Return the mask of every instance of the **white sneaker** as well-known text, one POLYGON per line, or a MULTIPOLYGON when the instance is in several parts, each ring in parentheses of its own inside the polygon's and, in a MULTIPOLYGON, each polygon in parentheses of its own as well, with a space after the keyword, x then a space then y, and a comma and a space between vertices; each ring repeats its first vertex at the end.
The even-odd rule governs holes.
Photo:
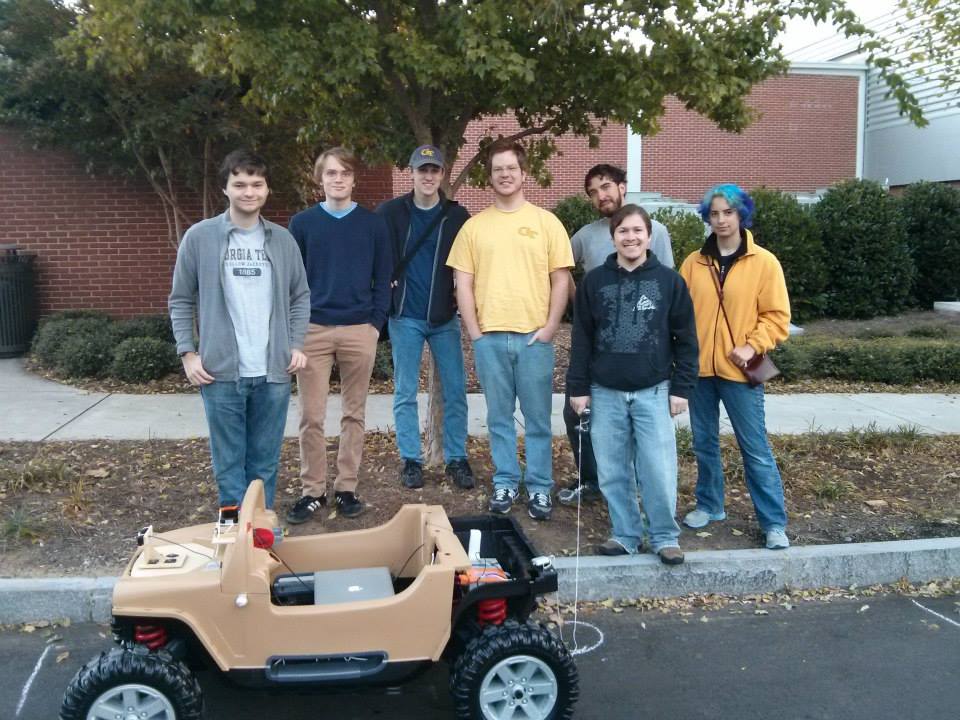
POLYGON ((766 548, 773 550, 787 549, 790 545, 788 538, 784 530, 779 528, 774 528, 766 532, 766 548))
POLYGON ((724 511, 716 514, 712 514, 698 508, 686 514, 683 520, 683 524, 690 528, 697 529, 704 527, 711 522, 726 520, 726 515, 724 511))

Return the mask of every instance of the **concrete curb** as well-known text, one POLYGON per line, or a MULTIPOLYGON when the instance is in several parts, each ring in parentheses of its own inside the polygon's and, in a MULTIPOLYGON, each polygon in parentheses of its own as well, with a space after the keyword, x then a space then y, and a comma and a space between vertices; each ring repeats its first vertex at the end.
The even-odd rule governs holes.
MULTIPOLYGON (((793 547, 784 551, 757 549, 725 551, 704 551, 687 553, 684 565, 668 567, 651 555, 614 558, 582 557, 579 564, 579 598, 583 600, 599 600, 607 598, 670 597, 696 593, 720 593, 732 595, 776 591, 786 587, 804 589, 892 583, 904 578, 911 582, 922 582, 940 578, 960 576, 960 537, 852 544, 793 547)), ((554 562, 559 571, 561 600, 569 602, 573 600, 576 559, 563 558, 554 562)))
MULTIPOLYGON (((625 558, 581 557, 579 563, 579 599, 584 600, 718 593, 733 595, 775 591, 787 587, 799 589, 892 583, 904 578, 913 583, 948 577, 960 577, 960 537, 938 539, 795 547, 785 551, 749 550, 690 552, 682 566, 665 567, 652 554, 625 558)), ((106 622, 110 619, 111 596, 115 578, 81 578, 0 579, 0 625, 39 621, 106 622)), ((559 573, 561 600, 572 602, 577 563, 575 558, 559 558, 554 561, 559 573)))

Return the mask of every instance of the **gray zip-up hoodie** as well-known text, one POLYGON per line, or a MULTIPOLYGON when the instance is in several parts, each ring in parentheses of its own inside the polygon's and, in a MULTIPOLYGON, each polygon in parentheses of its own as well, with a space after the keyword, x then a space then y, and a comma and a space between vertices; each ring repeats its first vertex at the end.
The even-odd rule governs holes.
MULTIPOLYGON (((227 249, 229 232, 233 226, 226 213, 195 224, 185 233, 179 247, 168 304, 178 354, 199 352, 204 369, 218 381, 236 381, 239 376, 239 358, 235 331, 227 306, 223 289, 223 262, 227 249), (194 340, 193 323, 196 314, 199 330, 199 350, 194 340)), ((294 239, 286 229, 261 218, 265 236, 264 248, 272 267, 273 295, 267 352, 267 382, 290 382, 286 369, 290 362, 292 349, 302 349, 310 315, 310 295, 301 253, 294 239)))

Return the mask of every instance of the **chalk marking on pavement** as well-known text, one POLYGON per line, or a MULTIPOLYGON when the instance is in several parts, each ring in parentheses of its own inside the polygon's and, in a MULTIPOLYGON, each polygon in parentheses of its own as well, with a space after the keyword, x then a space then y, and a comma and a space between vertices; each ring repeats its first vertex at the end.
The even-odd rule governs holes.
POLYGON ((959 628, 960 628, 960 622, 955 621, 921 604, 914 599, 911 599, 914 605, 946 622, 959 628))
POLYGON ((15 717, 19 717, 28 696, 31 686, 39 672, 44 659, 52 648, 52 645, 47 645, 37 662, 31 674, 23 687, 18 705, 15 712, 15 717))
POLYGON ((590 623, 578 620, 565 621, 565 624, 570 624, 574 625, 574 632, 577 626, 583 626, 594 630, 597 634, 599 639, 592 645, 583 647, 576 646, 571 652, 571 655, 582 655, 594 651, 603 644, 605 639, 604 634, 598 627, 590 623))
POLYGON ((102 398, 80 412, 76 415, 70 418, 56 428, 41 439, 40 442, 44 442, 60 431, 103 402, 114 394, 113 392, 108 393, 102 398))

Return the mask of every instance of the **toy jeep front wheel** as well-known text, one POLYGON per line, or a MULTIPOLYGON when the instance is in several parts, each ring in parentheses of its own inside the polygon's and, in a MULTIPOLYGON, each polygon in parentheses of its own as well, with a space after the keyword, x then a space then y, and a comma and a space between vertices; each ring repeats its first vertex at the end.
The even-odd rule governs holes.
POLYGON ((450 680, 457 717, 461 720, 507 720, 522 718, 532 720, 565 720, 572 717, 573 706, 578 696, 578 678, 575 664, 562 641, 541 625, 531 622, 506 621, 503 625, 486 627, 480 636, 470 642, 455 663, 450 680))
POLYGON ((199 684, 184 664, 166 653, 151 653, 144 647, 113 649, 90 661, 74 677, 66 691, 59 716, 60 720, 200 720, 202 713, 202 696, 199 684))

